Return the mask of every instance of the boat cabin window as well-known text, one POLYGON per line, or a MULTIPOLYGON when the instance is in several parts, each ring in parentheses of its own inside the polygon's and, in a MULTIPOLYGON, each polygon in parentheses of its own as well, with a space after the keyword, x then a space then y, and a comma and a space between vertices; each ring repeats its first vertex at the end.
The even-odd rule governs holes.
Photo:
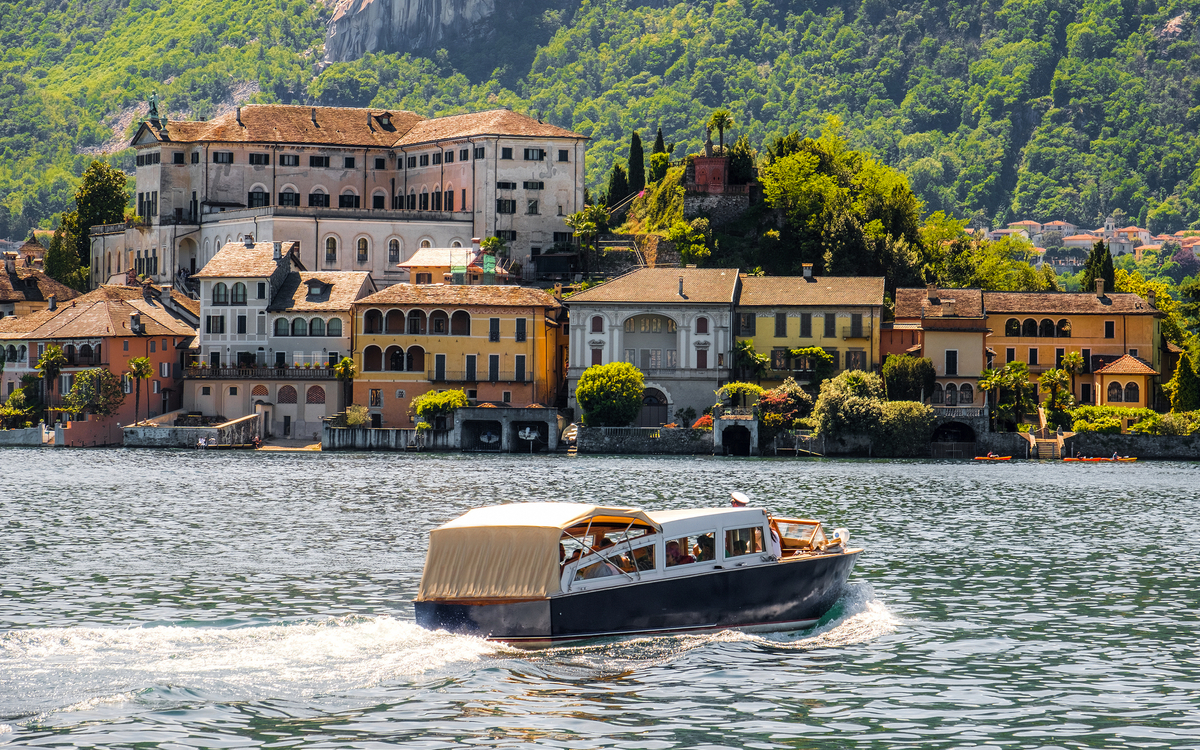
POLYGON ((602 559, 596 562, 577 569, 574 581, 592 580, 621 574, 622 570, 614 564, 618 559, 615 555, 608 558, 614 562, 602 559))
POLYGON ((715 544, 716 532, 701 533, 667 541, 665 547, 665 561, 666 568, 700 562, 715 560, 715 544))
POLYGON ((576 571, 573 581, 590 580, 639 571, 647 571, 651 572, 655 570, 655 543, 644 544, 628 551, 616 545, 601 541, 602 546, 598 552, 589 554, 583 565, 576 571), (595 562, 588 562, 594 558, 595 562))
POLYGON ((763 533, 761 526, 725 530, 725 558, 763 552, 763 533))
POLYGON ((630 554, 629 558, 635 569, 639 571, 655 571, 655 544, 649 544, 633 549, 630 554))
POLYGON ((819 522, 809 522, 776 520, 772 522, 779 533, 782 549, 785 555, 790 552, 811 549, 825 541, 825 537, 819 522))
POLYGON ((628 525, 589 524, 585 523, 566 529, 560 539, 561 551, 561 564, 566 565, 574 562, 581 557, 591 554, 598 549, 643 537, 650 531, 644 527, 632 527, 628 525))

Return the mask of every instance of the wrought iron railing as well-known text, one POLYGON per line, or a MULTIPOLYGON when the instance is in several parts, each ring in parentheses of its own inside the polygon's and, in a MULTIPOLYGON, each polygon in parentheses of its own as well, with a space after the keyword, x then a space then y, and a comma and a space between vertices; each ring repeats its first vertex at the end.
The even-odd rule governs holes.
POLYGON ((445 371, 429 370, 426 377, 432 382, 450 382, 473 383, 484 382, 527 383, 532 382, 532 373, 528 371, 521 373, 513 371, 502 371, 495 373, 494 377, 487 370, 467 371, 445 371))
POLYGON ((333 367, 279 367, 257 366, 248 367, 228 366, 188 367, 184 370, 185 378, 194 379, 275 379, 320 380, 336 379, 337 376, 333 367))

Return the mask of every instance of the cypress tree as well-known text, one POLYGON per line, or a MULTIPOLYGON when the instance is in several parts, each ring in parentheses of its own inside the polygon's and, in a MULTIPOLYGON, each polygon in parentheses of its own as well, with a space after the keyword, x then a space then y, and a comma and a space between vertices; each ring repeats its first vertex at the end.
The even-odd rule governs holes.
POLYGON ((1109 254, 1102 240, 1098 240, 1093 246, 1086 261, 1084 272, 1081 282, 1081 291, 1088 292, 1094 290, 1094 283, 1097 278, 1105 278, 1106 291, 1113 291, 1109 284, 1108 279, 1104 277, 1104 257, 1109 254))
POLYGON ((1188 412, 1200 409, 1200 379, 1197 375, 1189 354, 1184 353, 1180 358, 1172 383, 1171 405, 1174 412, 1188 412))
POLYGON ((628 190, 630 194, 642 191, 645 186, 645 172, 643 147, 638 132, 634 131, 631 137, 628 163, 629 167, 628 180, 628 190))
POLYGON ((652 153, 667 153, 667 151, 663 137, 661 127, 658 127, 656 139, 652 149, 652 153))
POLYGON ((610 207, 615 205, 629 195, 629 185, 625 170, 619 163, 615 163, 609 177, 607 188, 606 205, 610 207))
POLYGON ((1103 278, 1105 282, 1105 287, 1106 291, 1116 292, 1115 277, 1115 270, 1111 254, 1106 247, 1102 254, 1099 278, 1103 278))

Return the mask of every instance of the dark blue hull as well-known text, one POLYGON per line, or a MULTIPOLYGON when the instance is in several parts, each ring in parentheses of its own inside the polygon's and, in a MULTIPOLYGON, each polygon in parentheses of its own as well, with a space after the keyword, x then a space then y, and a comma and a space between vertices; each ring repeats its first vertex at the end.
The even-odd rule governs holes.
POLYGON ((856 551, 765 565, 714 570, 690 576, 631 583, 596 590, 568 593, 540 600, 478 604, 429 601, 415 602, 417 625, 499 640, 521 645, 539 645, 592 638, 721 629, 780 630, 808 627, 826 613, 837 601, 860 552, 856 551))

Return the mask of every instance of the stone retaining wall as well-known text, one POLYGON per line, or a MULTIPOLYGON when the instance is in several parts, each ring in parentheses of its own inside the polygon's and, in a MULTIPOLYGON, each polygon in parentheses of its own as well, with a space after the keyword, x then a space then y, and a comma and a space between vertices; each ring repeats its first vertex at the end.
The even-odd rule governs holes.
POLYGON ((43 428, 40 424, 35 427, 5 430, 0 430, 0 446, 41 446, 43 443, 43 428))
POLYGON ((711 431, 686 428, 668 429, 614 428, 590 428, 579 426, 576 445, 579 453, 596 454, 648 454, 671 455, 713 455, 713 435, 711 431))
POLYGON ((1064 439, 1064 456, 1080 455, 1084 456, 1105 457, 1111 456, 1114 452, 1122 456, 1129 456, 1147 459, 1190 460, 1200 460, 1200 433, 1189 436, 1159 436, 1126 434, 1110 435, 1091 432, 1073 434, 1064 439))
POLYGON ((1029 438, 1025 435, 1018 433, 1002 433, 985 432, 977 434, 976 445, 976 455, 986 455, 990 452, 1000 456, 1011 456, 1015 459, 1024 459, 1030 457, 1032 448, 1029 438))
POLYGON ((351 450, 390 451, 423 450, 448 450, 452 448, 452 430, 424 430, 421 436, 415 428, 355 428, 331 427, 325 421, 322 432, 322 451, 351 450))
POLYGON ((252 414, 211 427, 181 427, 150 425, 142 425, 124 428, 124 446, 129 447, 195 448, 201 438, 208 441, 212 437, 218 446, 242 446, 249 445, 255 436, 262 437, 262 414, 252 414))
POLYGON ((684 217, 689 220, 702 216, 708 217, 711 227, 718 227, 736 220, 749 208, 749 194, 718 195, 703 193, 690 193, 684 196, 684 217))

